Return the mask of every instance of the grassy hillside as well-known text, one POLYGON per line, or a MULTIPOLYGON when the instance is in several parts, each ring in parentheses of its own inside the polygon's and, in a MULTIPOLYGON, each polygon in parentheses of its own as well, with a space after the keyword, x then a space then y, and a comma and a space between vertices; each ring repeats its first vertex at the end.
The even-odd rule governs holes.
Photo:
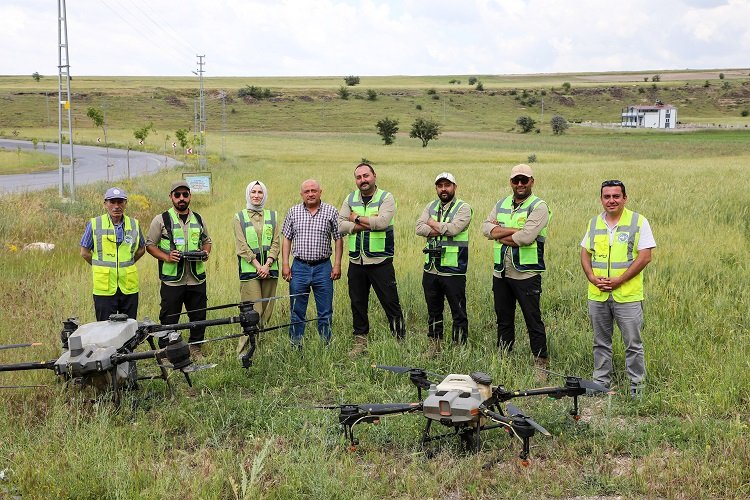
MULTIPOLYGON (((396 272, 408 325, 407 340, 400 345, 390 337, 381 307, 371 298, 372 338, 367 355, 349 359, 351 319, 345 277, 335 285, 333 346, 325 350, 309 326, 302 354, 291 351, 285 331, 264 334, 252 369, 239 369, 232 342, 212 344, 208 359, 219 367, 194 374, 192 389, 175 376, 172 396, 160 381, 146 382, 119 407, 64 387, 48 372, 0 373, 0 385, 47 384, 43 389, 0 390, 0 496, 53 497, 234 498, 418 498, 586 497, 745 498, 750 496, 750 342, 745 305, 750 303, 748 189, 748 132, 745 128, 678 133, 575 128, 561 136, 507 132, 509 127, 470 126, 490 120, 489 103, 515 101, 511 95, 441 94, 436 106, 452 97, 473 108, 477 121, 466 118, 466 128, 450 128, 425 149, 402 133, 393 146, 385 147, 369 126, 387 104, 414 108, 404 95, 341 102, 315 97, 311 109, 305 100, 255 103, 235 102, 237 113, 268 111, 269 128, 235 124, 226 138, 226 159, 220 159, 220 136, 209 136, 214 194, 193 199, 215 242, 208 268, 209 303, 215 305, 239 300, 231 226, 232 215, 244 205, 244 185, 261 178, 270 190, 268 205, 282 212, 299 200, 298 184, 310 176, 322 180, 324 200, 337 206, 354 186, 351 169, 363 156, 374 162, 380 184, 398 199, 396 272), (553 211, 541 305, 549 336, 552 370, 587 376, 591 370, 591 335, 585 307, 585 280, 578 262, 578 246, 588 218, 599 211, 598 188, 603 179, 621 178, 628 186, 629 206, 649 217, 658 244, 646 273, 645 342, 649 386, 641 402, 628 400, 622 343, 615 341, 616 396, 581 400, 583 418, 576 423, 567 416, 570 400, 524 399, 515 402, 551 431, 553 438, 534 437, 530 468, 518 464, 518 442, 504 433, 488 434, 481 453, 468 456, 450 441, 430 460, 418 444, 424 421, 416 415, 388 418, 379 426, 358 427, 360 446, 353 454, 339 432, 335 413, 309 409, 315 404, 412 401, 416 393, 406 378, 371 369, 371 363, 416 365, 442 373, 485 371, 506 388, 534 387, 535 377, 525 329, 519 312, 517 348, 510 357, 498 357, 491 290, 491 244, 480 235, 480 224, 497 200, 508 192, 508 170, 535 154, 536 194, 548 201, 553 211), (421 286, 421 240, 414 235, 414 221, 434 193, 433 176, 444 169, 457 175, 459 195, 474 207, 468 281, 470 341, 466 348, 447 347, 437 358, 426 358, 426 312, 421 286), (330 128, 316 126, 322 103, 332 106, 341 104, 340 115, 323 115, 330 128)), ((0 363, 56 358, 61 320, 76 314, 83 322, 93 320, 89 270, 77 252, 86 219, 101 212, 102 183, 78 188, 76 204, 61 202, 54 192, 0 197, 0 289, 0 344, 42 341, 42 348, 0 351, 0 363), (56 243, 54 252, 38 254, 21 249, 33 240, 56 243)), ((122 183, 132 196, 127 210, 145 224, 168 206, 167 187, 182 172, 178 169, 122 183)), ((155 261, 147 255, 140 261, 142 317, 157 317, 159 300, 155 261)), ((123 123, 113 132, 119 142, 142 121, 138 113, 122 105, 123 123)), ((138 110, 157 91, 134 84, 138 110)), ((273 323, 288 321, 288 302, 277 303, 273 323)), ((302 88, 295 95, 334 94, 337 82, 330 89, 302 88)), ((174 126, 154 119, 159 144, 174 126)), ((209 328, 209 337, 236 332, 234 327, 209 328)), ((153 97, 158 110, 172 110, 163 98, 153 97)), ((434 103, 422 88, 423 113, 434 103)), ((153 373, 153 363, 140 363, 139 371, 153 373)), ((97 132, 79 129, 89 139, 97 132)), ((279 295, 289 290, 281 281, 279 295)))

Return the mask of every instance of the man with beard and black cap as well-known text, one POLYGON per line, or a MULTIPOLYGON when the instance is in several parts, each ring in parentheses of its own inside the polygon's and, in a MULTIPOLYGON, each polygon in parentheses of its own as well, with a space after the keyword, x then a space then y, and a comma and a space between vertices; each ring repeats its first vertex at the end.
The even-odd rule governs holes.
POLYGON ((422 283, 428 311, 428 336, 431 342, 430 356, 439 351, 443 334, 443 320, 444 302, 447 298, 453 320, 452 329, 452 340, 454 344, 466 344, 468 336, 468 321, 466 307, 466 275, 469 257, 469 227, 473 213, 469 204, 455 197, 457 185, 454 176, 448 172, 442 172, 435 178, 435 187, 438 199, 430 202, 416 222, 415 234, 426 238, 422 283))
MULTIPOLYGON (((146 250, 158 260, 159 268, 161 305, 159 319, 162 324, 177 323, 184 303, 190 321, 206 320, 207 296, 205 278, 205 263, 211 251, 212 243, 203 220, 199 214, 190 210, 191 191, 187 182, 181 180, 173 183, 170 189, 170 197, 173 207, 154 218, 150 226, 146 242, 146 250), (202 260, 186 259, 182 253, 202 251, 206 253, 202 260)), ((198 327, 190 330, 189 343, 204 340, 205 327, 198 327)), ((191 345, 191 352, 198 357, 201 353, 200 346, 191 345)), ((160 346, 164 347, 167 342, 160 339, 160 346)))
POLYGON ((541 284, 541 273, 545 271, 544 250, 547 234, 547 227, 551 214, 546 202, 532 194, 534 179, 531 167, 523 163, 512 167, 509 183, 513 194, 499 200, 482 225, 482 233, 494 242, 493 296, 497 322, 498 346, 501 351, 512 351, 515 339, 515 316, 516 302, 520 305, 526 324, 530 340, 531 352, 538 367, 547 368, 548 353, 545 326, 542 320, 540 308, 541 284))

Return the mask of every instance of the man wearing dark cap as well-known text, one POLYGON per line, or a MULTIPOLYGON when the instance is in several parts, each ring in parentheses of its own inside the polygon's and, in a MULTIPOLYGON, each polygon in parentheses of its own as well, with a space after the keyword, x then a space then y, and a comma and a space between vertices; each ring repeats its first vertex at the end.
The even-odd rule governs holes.
POLYGON ((107 190, 104 197, 104 206, 107 213, 91 219, 88 223, 80 243, 80 252, 83 259, 91 265, 93 280, 93 294, 95 313, 97 321, 106 321, 111 314, 119 313, 126 314, 130 318, 137 319, 139 283, 138 272, 135 262, 145 253, 144 239, 138 220, 124 215, 128 197, 124 190, 112 187, 107 190))
POLYGON ((424 258, 422 284, 428 311, 428 336, 431 342, 430 355, 439 352, 443 335, 443 321, 444 301, 447 299, 452 315, 452 340, 454 344, 466 343, 468 336, 468 321, 466 309, 466 275, 469 257, 469 227, 473 213, 469 204, 455 197, 457 185, 454 176, 448 172, 442 172, 435 178, 435 187, 438 199, 431 201, 416 222, 416 235, 425 237, 424 258))
POLYGON ((551 214, 546 202, 532 194, 534 179, 531 167, 520 163, 511 169, 510 184, 513 194, 499 200, 482 225, 483 234, 494 242, 493 296, 497 320, 498 346, 502 351, 511 351, 515 340, 515 327, 514 323, 516 302, 520 305, 528 331, 532 353, 538 366, 546 368, 548 355, 545 326, 542 320, 540 308, 541 284, 541 273, 545 271, 544 250, 547 234, 547 227, 551 214))
MULTIPOLYGON (((205 263, 211 251, 212 243, 202 217, 196 212, 190 210, 191 191, 187 182, 181 180, 173 183, 170 189, 170 197, 173 207, 154 218, 150 226, 146 243, 146 250, 158 260, 159 269, 161 305, 159 319, 162 324, 178 323, 183 304, 187 310, 190 321, 206 320, 207 297, 205 278, 205 263), (195 255, 200 251, 205 253, 200 256, 195 255)), ((198 327, 190 330, 189 343, 204 340, 205 327, 198 327)), ((191 345, 191 352, 195 355, 200 355, 200 346, 191 345)), ((160 339, 160 346, 164 347, 167 341, 160 339)))

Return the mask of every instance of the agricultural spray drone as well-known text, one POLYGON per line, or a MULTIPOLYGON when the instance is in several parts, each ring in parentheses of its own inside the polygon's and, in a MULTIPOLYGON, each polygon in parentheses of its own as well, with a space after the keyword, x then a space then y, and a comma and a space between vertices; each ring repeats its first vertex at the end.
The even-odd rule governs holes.
MULTIPOLYGON (((179 331, 202 326, 214 326, 232 324, 240 324, 241 333, 203 340, 197 344, 247 336, 249 340, 247 351, 239 358, 244 369, 252 366, 258 333, 286 327, 290 325, 282 325, 259 329, 260 316, 253 308, 254 301, 206 308, 210 310, 239 307, 238 315, 224 318, 171 324, 157 324, 149 320, 140 322, 120 314, 113 315, 107 320, 80 325, 76 318, 70 318, 63 322, 63 328, 60 334, 63 352, 58 359, 40 362, 26 362, 0 365, 0 372, 31 370, 52 370, 64 380, 82 386, 90 386, 100 390, 112 389, 115 399, 119 399, 119 388, 137 388, 137 380, 161 378, 169 385, 169 370, 179 371, 184 375, 188 384, 192 385, 190 373, 216 365, 195 366, 191 358, 189 344, 184 341, 179 331), (138 377, 136 361, 155 359, 161 374, 156 377, 138 377), (135 351, 145 341, 151 349, 145 351, 135 351), (157 348, 154 338, 158 340, 162 348, 157 348)), ((2 345, 0 349, 32 347, 38 343, 2 345)), ((273 297, 262 301, 274 300, 282 297, 273 297)))
POLYGON ((378 365, 372 366, 397 373, 408 373, 410 381, 417 387, 419 401, 410 403, 368 404, 349 404, 322 406, 316 408, 339 409, 339 422, 353 450, 359 442, 353 433, 353 427, 361 423, 379 423, 380 416, 414 413, 420 413, 427 419, 422 434, 421 443, 423 447, 431 442, 457 436, 469 451, 478 452, 481 448, 481 432, 501 427, 522 441, 522 449, 519 456, 523 464, 528 464, 530 438, 537 432, 550 436, 547 430, 508 401, 518 397, 544 395, 557 399, 573 397, 573 406, 569 413, 575 420, 579 418, 578 398, 589 390, 595 392, 609 392, 606 387, 591 381, 572 376, 562 376, 565 381, 564 386, 509 391, 502 386, 491 386, 491 376, 481 372, 475 372, 469 375, 455 374, 443 376, 418 368, 378 365), (434 423, 450 428, 449 432, 434 435, 430 432, 434 423), (429 380, 428 376, 441 377, 442 381, 437 384, 429 380), (422 399, 422 390, 428 391, 427 397, 422 399), (505 402, 505 409, 500 405, 505 402))

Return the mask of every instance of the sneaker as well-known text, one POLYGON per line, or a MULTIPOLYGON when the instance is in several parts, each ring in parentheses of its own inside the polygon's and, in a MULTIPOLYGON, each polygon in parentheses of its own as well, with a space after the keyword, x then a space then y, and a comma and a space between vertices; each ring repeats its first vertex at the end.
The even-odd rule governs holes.
POLYGON ((363 335, 354 335, 354 343, 353 347, 348 354, 351 357, 355 357, 360 355, 366 352, 368 340, 367 341, 367 336, 363 335))
POLYGON ((426 358, 432 358, 439 354, 442 350, 442 339, 433 337, 429 337, 429 346, 427 351, 425 355, 426 358))
POLYGON ((191 358, 195 361, 199 361, 205 359, 205 358, 202 352, 201 347, 200 345, 190 345, 190 354, 191 358))

